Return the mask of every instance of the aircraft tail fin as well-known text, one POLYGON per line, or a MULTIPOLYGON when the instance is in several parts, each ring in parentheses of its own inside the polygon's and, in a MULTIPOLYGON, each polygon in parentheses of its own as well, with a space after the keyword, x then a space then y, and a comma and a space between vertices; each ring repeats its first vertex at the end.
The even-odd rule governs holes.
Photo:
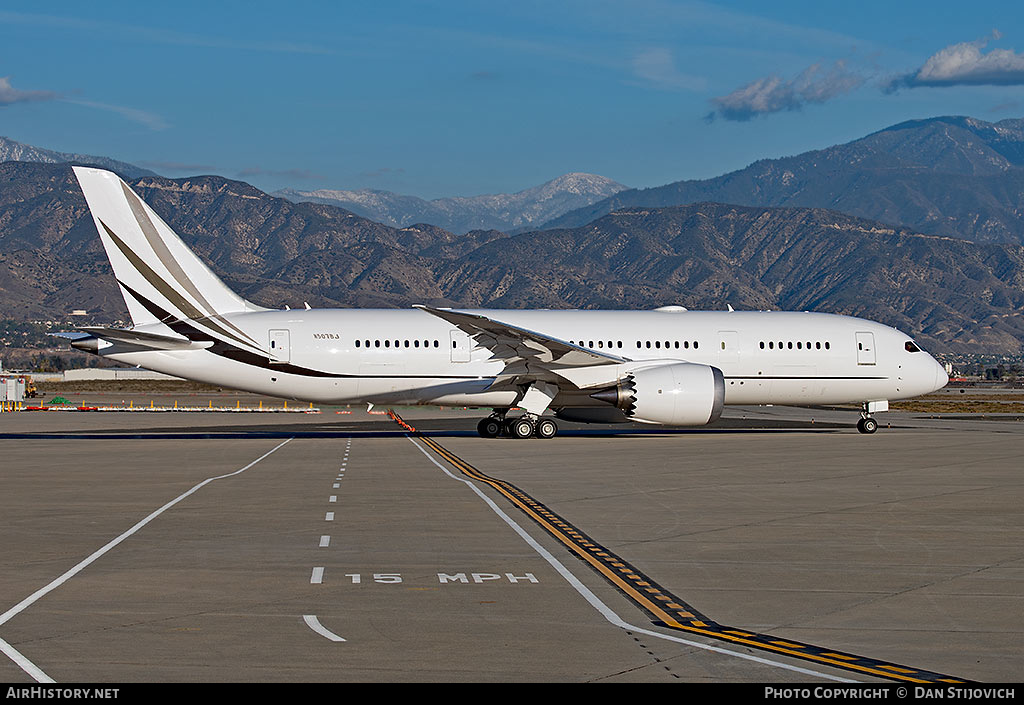
POLYGON ((74 170, 85 197, 133 322, 137 326, 173 320, 210 320, 226 313, 263 310, 239 296, 223 283, 198 256, 189 249, 175 232, 116 175, 106 170, 75 166, 74 170))

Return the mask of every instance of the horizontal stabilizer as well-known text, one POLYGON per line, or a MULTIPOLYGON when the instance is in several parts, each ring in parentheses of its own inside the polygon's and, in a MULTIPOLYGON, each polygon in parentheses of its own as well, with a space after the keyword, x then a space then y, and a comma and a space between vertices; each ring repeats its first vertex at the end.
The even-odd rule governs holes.
POLYGON ((204 349, 213 345, 213 341, 192 341, 186 338, 151 333, 133 330, 102 327, 83 327, 78 330, 89 334, 90 338, 72 341, 72 346, 79 347, 94 339, 100 339, 115 343, 127 344, 157 350, 177 350, 204 349))

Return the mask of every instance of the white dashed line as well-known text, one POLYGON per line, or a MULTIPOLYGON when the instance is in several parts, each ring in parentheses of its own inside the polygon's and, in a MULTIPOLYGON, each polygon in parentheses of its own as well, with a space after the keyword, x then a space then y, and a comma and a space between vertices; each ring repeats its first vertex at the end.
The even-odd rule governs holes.
POLYGON ((312 569, 312 573, 310 581, 311 584, 321 584, 323 581, 324 567, 315 567, 312 569))
POLYGON ((320 539, 319 547, 329 547, 331 538, 329 535, 322 535, 320 539))

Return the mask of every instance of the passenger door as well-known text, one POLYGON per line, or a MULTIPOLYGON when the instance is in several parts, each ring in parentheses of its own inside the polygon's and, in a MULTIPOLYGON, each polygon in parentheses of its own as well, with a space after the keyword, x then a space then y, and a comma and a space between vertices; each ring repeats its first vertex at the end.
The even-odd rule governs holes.
POLYGON ((739 350, 738 333, 735 331, 719 331, 719 367, 724 369, 727 368, 734 371, 739 362, 739 350))
POLYGON ((290 363, 290 334, 288 329, 271 329, 269 332, 269 361, 272 363, 290 363))
POLYGON ((876 357, 873 332, 856 332, 857 354, 857 361, 858 365, 876 365, 876 357))
POLYGON ((450 330, 450 340, 451 362, 469 362, 471 359, 471 352, 474 346, 474 342, 467 334, 460 330, 450 330))

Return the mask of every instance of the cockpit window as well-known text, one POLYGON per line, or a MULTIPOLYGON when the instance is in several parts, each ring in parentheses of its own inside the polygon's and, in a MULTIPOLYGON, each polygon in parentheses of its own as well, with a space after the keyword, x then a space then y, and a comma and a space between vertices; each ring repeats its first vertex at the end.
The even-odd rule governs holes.
POLYGON ((916 346, 916 344, 912 341, 907 341, 904 346, 906 351, 913 353, 920 352, 920 348, 916 346))

